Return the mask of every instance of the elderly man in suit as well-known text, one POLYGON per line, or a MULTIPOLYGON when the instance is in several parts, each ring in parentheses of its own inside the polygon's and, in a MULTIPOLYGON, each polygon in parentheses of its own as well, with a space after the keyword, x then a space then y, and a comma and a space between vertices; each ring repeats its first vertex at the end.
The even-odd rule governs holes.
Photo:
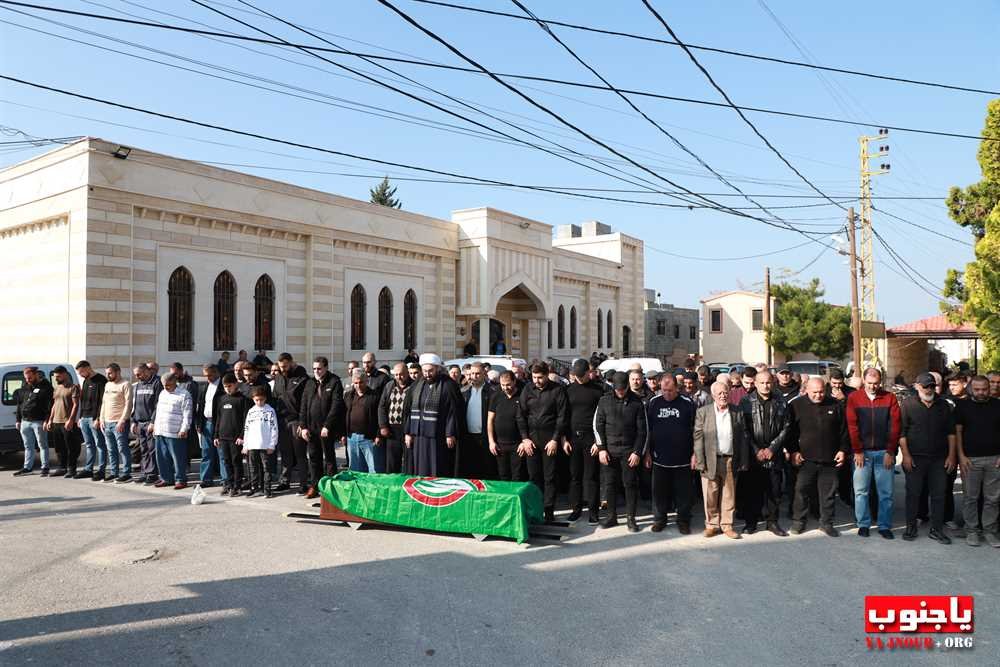
POLYGON ((475 362, 470 365, 468 373, 468 383, 460 390, 465 403, 465 432, 461 440, 458 455, 459 477, 479 479, 498 479, 498 470, 496 458, 490 451, 487 429, 487 415, 489 403, 494 390, 490 384, 485 382, 486 378, 483 366, 480 362, 475 362))
POLYGON ((740 539, 740 534, 732 528, 736 502, 736 480, 739 473, 748 469, 749 460, 742 415, 729 401, 730 388, 727 383, 715 382, 711 387, 712 402, 699 408, 695 414, 694 435, 694 452, 697 468, 701 473, 706 520, 705 537, 712 537, 721 533, 732 539, 740 539))

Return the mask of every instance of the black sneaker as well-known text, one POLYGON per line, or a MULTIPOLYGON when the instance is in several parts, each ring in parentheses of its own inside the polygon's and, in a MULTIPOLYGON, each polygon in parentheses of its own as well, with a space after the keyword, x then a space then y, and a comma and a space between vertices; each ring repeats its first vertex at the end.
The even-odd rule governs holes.
POLYGON ((223 496, 227 496, 229 495, 231 491, 231 487, 228 485, 224 485, 221 491, 220 495, 223 496))
POLYGON ((69 479, 76 478, 77 474, 75 469, 67 469, 63 477, 69 479))
POLYGON ((635 516, 627 516, 627 528, 628 532, 635 533, 641 532, 637 525, 635 516))
POLYGON ((912 541, 917 538, 918 534, 917 526, 914 524, 912 525, 908 525, 905 530, 902 537, 903 541, 912 541))
POLYGON ((597 524, 600 522, 599 516, 599 512, 594 510, 590 510, 588 517, 588 523, 592 525, 597 524))
POLYGON ((866 527, 861 527, 859 528, 858 529, 858 536, 862 537, 866 537, 866 538, 870 536, 870 528, 866 527))
POLYGON ((885 539, 890 540, 894 539, 894 535, 892 531, 888 529, 881 529, 877 532, 885 539))
POLYGON ((799 524, 795 523, 790 527, 789 532, 794 535, 799 535, 805 533, 805 527, 803 524, 799 524))
POLYGON ((268 498, 273 498, 274 494, 271 488, 267 487, 264 492, 265 497, 268 498))
POLYGON ((573 522, 578 520, 582 515, 582 508, 574 508, 568 516, 566 521, 573 522))
POLYGON ((555 520, 554 513, 554 509, 550 508, 544 508, 544 521, 549 524, 555 520))
POLYGON ((157 479, 155 476, 149 476, 144 478, 136 478, 136 483, 141 483, 145 485, 152 485, 156 483, 157 479))
POLYGON ((103 471, 92 473, 91 480, 96 482, 105 480, 105 472, 103 471))
POLYGON ((76 472, 73 478, 76 479, 93 478, 93 470, 82 470, 76 472))
POLYGON ((32 474, 32 470, 26 469, 21 469, 13 473, 13 476, 19 476, 28 475, 32 474))
POLYGON ((258 490, 252 488, 247 494, 248 499, 249 498, 254 497, 258 495, 258 490))
POLYGON ((942 531, 937 530, 932 528, 928 533, 928 537, 941 543, 945 545, 951 544, 951 539, 942 531))
POLYGON ((50 473, 49 469, 45 468, 42 468, 40 474, 41 477, 47 477, 51 474, 50 473))
POLYGON ((281 492, 289 490, 292 487, 286 482, 281 482, 272 489, 276 492, 281 492))
POLYGON ((115 480, 119 483, 126 483, 131 482, 133 478, 130 474, 126 474, 115 480))
POLYGON ((820 531, 826 535, 830 537, 839 537, 840 533, 836 528, 830 525, 820 527, 820 531))
POLYGON ((655 520, 651 527, 651 532, 658 533, 664 530, 667 522, 664 520, 655 520))
POLYGON ((610 515, 600 522, 600 526, 603 528, 610 528, 614 527, 618 525, 617 516, 615 515, 610 515))

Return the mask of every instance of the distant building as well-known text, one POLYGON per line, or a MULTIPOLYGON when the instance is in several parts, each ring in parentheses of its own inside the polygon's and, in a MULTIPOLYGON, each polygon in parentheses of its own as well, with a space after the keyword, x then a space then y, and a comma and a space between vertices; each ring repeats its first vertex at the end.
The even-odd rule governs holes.
POLYGON ((699 353, 699 309, 676 307, 672 304, 658 303, 656 290, 645 289, 645 356, 654 356, 662 360, 665 366, 680 366, 686 358, 699 353))
MULTIPOLYGON (((739 290, 734 290, 713 295, 702 300, 703 318, 701 344, 701 352, 704 363, 734 363, 743 362, 751 364, 767 360, 767 347, 764 328, 764 297, 762 293, 739 290)), ((784 358, 775 353, 773 363, 780 363, 784 358)), ((772 322, 775 302, 772 296, 771 303, 772 322)))

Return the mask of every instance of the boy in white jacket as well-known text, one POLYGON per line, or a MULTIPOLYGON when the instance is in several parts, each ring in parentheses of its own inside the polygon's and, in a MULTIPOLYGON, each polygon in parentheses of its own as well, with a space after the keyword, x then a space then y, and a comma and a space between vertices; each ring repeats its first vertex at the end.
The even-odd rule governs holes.
POLYGON ((267 457, 274 452, 278 442, 278 422, 275 410, 267 402, 267 390, 262 386, 256 386, 250 391, 254 405, 246 415, 243 440, 243 452, 248 455, 250 471, 251 490, 246 497, 252 497, 263 491, 264 495, 269 498, 273 495, 271 488, 271 475, 267 465, 267 457))

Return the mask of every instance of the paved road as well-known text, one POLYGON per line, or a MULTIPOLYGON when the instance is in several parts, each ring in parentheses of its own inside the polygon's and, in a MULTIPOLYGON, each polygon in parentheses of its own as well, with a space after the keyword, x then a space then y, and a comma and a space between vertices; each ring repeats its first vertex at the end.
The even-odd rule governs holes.
POLYGON ((283 512, 309 510, 302 498, 220 499, 202 506, 189 505, 190 493, 76 480, 10 477, 8 467, 0 480, 0 665, 52 665, 139 662, 144 665, 479 664, 732 664, 736 665, 997 664, 1000 623, 1000 549, 942 546, 924 537, 913 543, 857 538, 852 528, 837 540, 813 532, 783 539, 764 533, 739 541, 678 535, 673 527, 656 536, 648 530, 648 516, 641 534, 579 526, 568 543, 520 546, 504 541, 475 542, 471 538, 313 524, 283 518, 283 512), (976 647, 972 650, 872 654, 865 647, 862 610, 864 594, 976 594, 976 647))

